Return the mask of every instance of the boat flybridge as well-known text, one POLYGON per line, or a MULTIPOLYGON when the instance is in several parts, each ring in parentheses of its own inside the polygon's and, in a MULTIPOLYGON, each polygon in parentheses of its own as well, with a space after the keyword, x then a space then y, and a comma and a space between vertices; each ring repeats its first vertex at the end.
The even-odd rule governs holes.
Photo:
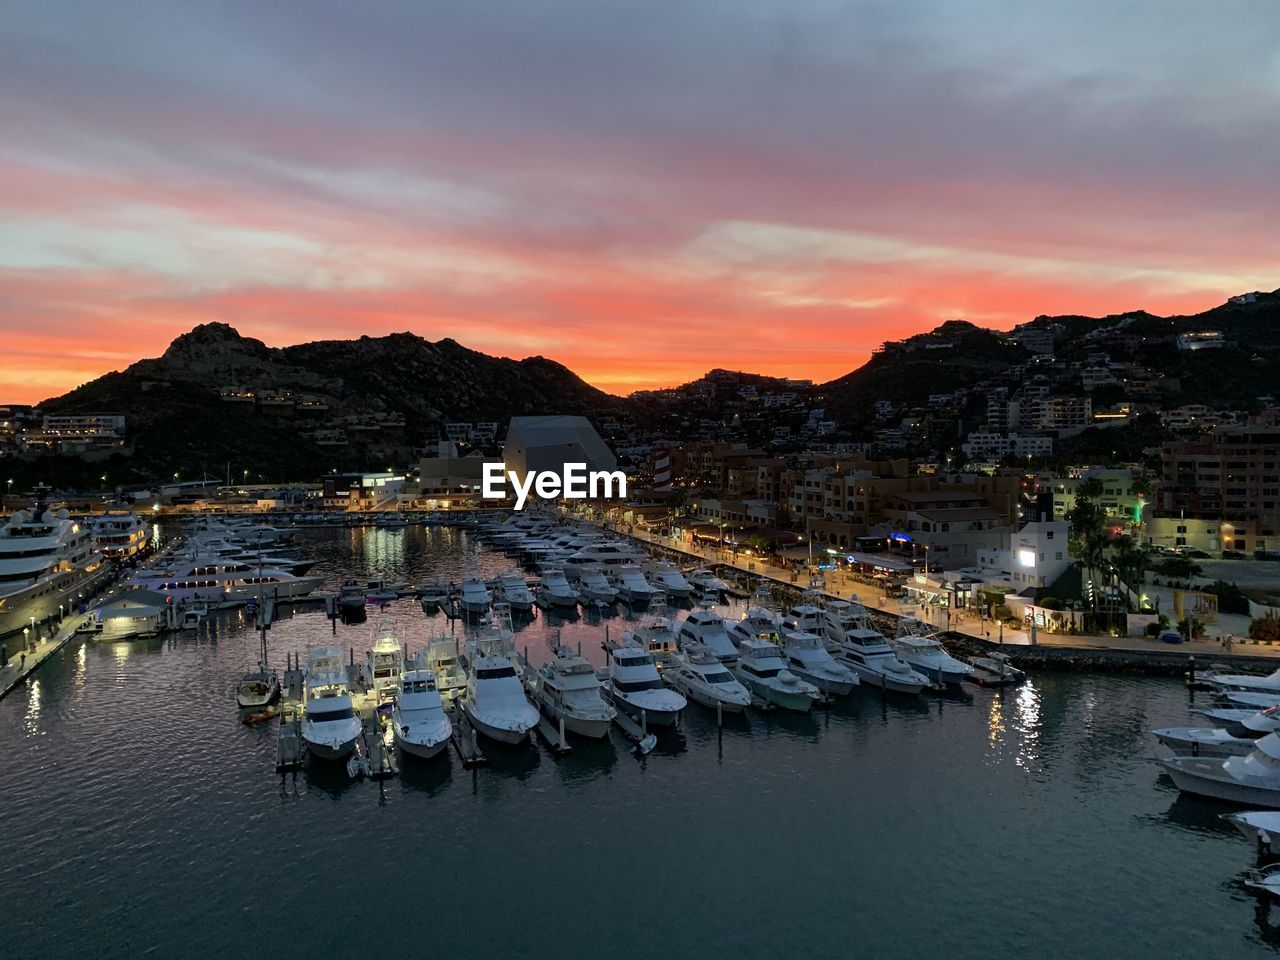
POLYGON ((857 674, 862 684, 893 692, 917 696, 929 683, 928 678, 914 670, 894 653, 885 637, 872 627, 864 609, 854 604, 846 615, 835 621, 829 617, 824 624, 824 634, 829 652, 857 674))
POLYGON ((149 535, 147 525, 131 510, 110 510, 92 520, 91 527, 93 535, 99 549, 107 558, 127 560, 134 557, 144 549, 149 535))
POLYGON ((705 594, 711 594, 722 595, 730 589, 728 584, 723 580, 717 577, 708 568, 698 568, 686 575, 685 579, 693 586, 705 594))
POLYGON ((767 704, 798 712, 808 712, 819 695, 819 690, 815 685, 800 678, 789 669, 777 644, 763 640, 753 638, 743 640, 739 647, 740 659, 730 668, 738 680, 757 698, 767 704))
POLYGON ((492 600, 492 596, 485 583, 477 577, 468 577, 463 582, 460 589, 458 604, 461 610, 466 614, 474 617, 482 614, 489 610, 492 600))
POLYGON ((720 615, 711 609, 692 610, 676 627, 676 639, 682 648, 689 644, 701 644, 710 649, 715 656, 723 663, 732 663, 738 659, 738 651, 728 634, 726 623, 720 615))
POLYGON ((726 713, 741 713, 751 702, 751 694, 716 655, 707 646, 697 643, 688 643, 662 672, 663 681, 690 700, 712 709, 718 709, 726 713))
POLYGON ((404 670, 404 653, 396 633, 394 624, 390 619, 382 621, 375 629, 373 642, 367 657, 367 664, 371 687, 376 702, 380 704, 394 700, 398 694, 401 675, 404 670))
POLYGON ((644 649, 653 657, 655 664, 661 672, 672 662, 679 652, 679 644, 670 620, 665 617, 653 617, 632 630, 623 633, 623 644, 630 643, 644 649))
POLYGON ((635 720, 642 721, 649 726, 665 727, 673 725, 687 704, 686 698, 680 693, 665 686, 652 657, 643 647, 631 642, 610 649, 601 692, 616 708, 635 720))
POLYGON ((414 663, 415 669, 426 670, 434 675, 437 689, 446 705, 450 705, 465 693, 468 681, 466 672, 461 664, 456 638, 448 634, 440 634, 429 639, 426 647, 416 655, 414 663))
POLYGON ((824 604, 820 595, 815 591, 805 591, 800 602, 788 610, 783 622, 788 630, 813 633, 822 635, 824 631, 824 623, 830 620, 838 624, 844 619, 851 607, 847 601, 831 599, 824 604))
POLYGON ((529 690, 536 705, 552 722, 563 722, 566 731, 597 740, 607 736, 617 711, 602 695, 600 682, 590 662, 567 647, 560 646, 554 658, 528 674, 529 690))
POLYGON ((421 759, 430 759, 439 755, 446 747, 452 734, 452 723, 445 711, 435 675, 429 670, 410 667, 401 674, 392 717, 392 725, 395 742, 403 752, 421 759))
POLYGON ((1257 740, 1249 754, 1242 756, 1232 756, 1225 759, 1211 757, 1177 756, 1158 760, 1181 791, 1241 804, 1274 809, 1280 808, 1280 734, 1270 733, 1257 740))
POLYGON ((972 666, 950 655, 933 632, 916 618, 905 617, 899 621, 898 634, 891 646, 900 658, 912 668, 936 684, 959 685, 973 674, 974 670, 972 666))
POLYGON ((341 760, 352 752, 362 732, 362 722, 355 712, 348 685, 342 649, 337 646, 326 645, 311 648, 308 653, 308 662, 305 680, 304 716, 302 726, 302 736, 309 754, 327 760, 341 760))
POLYGON ((539 712, 529 701, 515 668, 513 638, 509 612, 503 604, 498 604, 486 622, 481 625, 481 635, 467 644, 467 687, 460 701, 461 709, 476 730, 491 740, 508 744, 519 744, 528 741, 530 731, 538 724, 539 712))

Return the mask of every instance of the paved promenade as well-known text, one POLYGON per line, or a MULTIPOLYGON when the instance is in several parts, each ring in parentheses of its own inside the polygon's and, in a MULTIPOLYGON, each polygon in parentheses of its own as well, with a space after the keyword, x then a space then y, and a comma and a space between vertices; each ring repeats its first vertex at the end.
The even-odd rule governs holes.
POLYGON ((35 645, 35 650, 23 651, 21 633, 1 641, 8 649, 8 662, 0 671, 0 700, 28 677, 49 657, 69 642, 75 635, 75 625, 82 621, 84 617, 76 615, 65 619, 55 628, 56 632, 51 636, 44 630, 40 630, 41 638, 35 645))
MULTIPOLYGON (((1001 641, 1011 645, 1031 645, 1031 638, 1026 631, 1004 627, 964 611, 906 604, 895 597, 886 597, 878 586, 828 571, 823 594, 844 599, 854 597, 868 609, 896 616, 911 614, 934 627, 989 641, 1001 641)), ((1205 662, 1230 656, 1280 658, 1280 647, 1240 640, 1233 643, 1229 652, 1218 636, 1174 645, 1153 638, 1052 634, 1037 630, 1035 641, 1038 646, 1088 650, 1102 650, 1193 655, 1205 662)), ((767 577, 802 590, 808 582, 808 573, 802 568, 783 568, 754 558, 735 556, 730 550, 692 546, 675 539, 634 531, 616 530, 635 539, 757 576, 767 577)), ((1172 608, 1171 596, 1166 606, 1172 608)))

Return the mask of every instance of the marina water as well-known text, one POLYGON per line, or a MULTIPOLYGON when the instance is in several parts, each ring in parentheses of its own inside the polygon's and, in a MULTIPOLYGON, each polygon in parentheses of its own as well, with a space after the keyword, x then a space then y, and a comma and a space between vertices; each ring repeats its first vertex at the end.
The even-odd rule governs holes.
MULTIPOLYGON (((717 728, 714 715, 693 705, 646 759, 637 761, 622 738, 575 743, 573 755, 555 761, 542 749, 489 750, 490 767, 465 772, 456 757, 403 765, 394 780, 352 782, 338 765, 281 777, 274 772, 274 727, 241 725, 232 699, 237 677, 256 660, 257 637, 244 612, 233 609, 183 639, 69 646, 0 704, 0 872, 5 940, 32 957, 223 956, 258 954, 492 957, 758 957, 832 955, 985 957, 1011 949, 1028 956, 1269 957, 1280 943, 1280 909, 1271 914, 1239 884, 1253 851, 1218 815, 1228 808, 1179 794, 1151 762, 1151 727, 1188 722, 1188 693, 1174 680, 1038 673, 1021 690, 975 690, 912 702, 864 690, 812 716, 748 714, 717 728)), ((476 544, 462 530, 415 528, 306 531, 290 549, 323 558, 316 570, 336 584, 348 575, 424 581, 507 570, 511 561, 476 544)), ((600 664, 601 622, 548 622, 543 614, 516 634, 538 662, 556 635, 600 664)), ((318 611, 279 621, 269 633, 273 661, 333 636, 331 622, 318 611)), ((449 622, 427 617, 410 597, 386 608, 412 651, 449 622)), ((371 606, 368 624, 337 626, 337 642, 362 654, 381 615, 371 606)), ((604 619, 617 639, 627 623, 620 615, 604 619)))

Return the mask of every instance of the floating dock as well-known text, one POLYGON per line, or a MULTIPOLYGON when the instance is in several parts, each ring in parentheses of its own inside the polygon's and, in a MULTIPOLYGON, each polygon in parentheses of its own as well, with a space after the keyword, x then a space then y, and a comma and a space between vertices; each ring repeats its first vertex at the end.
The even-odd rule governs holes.
POLYGON ((450 741, 465 770, 487 765, 488 761, 479 748, 476 733, 460 708, 454 708, 450 714, 453 730, 450 741))

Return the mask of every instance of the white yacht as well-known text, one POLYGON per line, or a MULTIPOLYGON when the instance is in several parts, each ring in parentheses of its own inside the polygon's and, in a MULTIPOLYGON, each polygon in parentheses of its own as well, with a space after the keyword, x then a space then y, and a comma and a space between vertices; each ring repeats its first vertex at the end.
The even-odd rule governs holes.
POLYGON ((309 754, 325 760, 343 759, 353 751, 362 731, 362 722, 355 712, 348 685, 342 650, 339 646, 320 646, 309 650, 305 682, 304 716, 302 726, 302 736, 309 754))
POLYGON ((392 725, 395 742, 404 753, 423 759, 430 759, 440 754, 446 747, 452 734, 452 724, 445 711, 435 676, 431 671, 413 668, 405 670, 399 679, 399 687, 392 715, 392 725))
POLYGON ((491 605, 492 597, 484 582, 476 577, 469 577, 463 581, 460 590, 458 602, 460 609, 466 614, 475 616, 485 613, 491 605))
POLYGON ((601 567, 606 570, 615 570, 624 565, 634 565, 642 559, 642 554, 625 542, 617 541, 601 541, 588 544, 568 556, 564 563, 564 574, 571 579, 577 579, 586 568, 601 567))
POLYGON ((1211 673, 1202 674, 1201 678, 1205 680, 1221 691, 1245 691, 1280 695, 1280 668, 1268 675, 1211 673))
POLYGON ((499 579, 493 592, 496 599, 507 604, 512 610, 523 611, 528 611, 532 609, 534 602, 534 598, 524 577, 517 573, 513 573, 499 579))
POLYGON ((213 606, 230 606, 258 600, 264 594, 273 599, 294 598, 311 594, 323 581, 318 577, 299 577, 283 569, 242 561, 167 558, 166 563, 137 571, 129 581, 130 585, 157 592, 173 598, 174 603, 203 602, 213 606))
POLYGON ((1237 736, 1222 728, 1171 727, 1152 730, 1153 734, 1162 745, 1169 747, 1177 756, 1219 757, 1242 756, 1251 751, 1255 743, 1255 738, 1237 736))
POLYGON ((711 609, 692 610, 676 627, 676 638, 682 649, 689 644, 701 644, 709 648, 721 662, 730 663, 738 659, 738 651, 728 634, 725 622, 721 616, 711 609))
POLYGON ((663 681, 687 698, 707 707, 729 713, 740 713, 751 703, 751 694, 710 649, 702 644, 689 643, 662 672, 663 681))
POLYGON ((774 643, 757 639, 746 639, 739 646, 740 659, 731 668, 735 676, 754 696, 768 704, 799 712, 808 712, 819 695, 818 687, 800 678, 788 669, 780 648, 774 643))
POLYGON ((404 671, 404 652, 396 634, 394 623, 385 619, 375 630, 373 642, 367 656, 367 665, 370 687, 375 696, 375 702, 381 704, 393 700, 398 694, 401 676, 404 671))
POLYGON ((45 509, 39 506, 32 510, 17 510, 0 530, 0 636, 22 631, 34 621, 40 623, 63 612, 70 613, 107 572, 88 527, 72 520, 66 510, 45 509))
POLYGON ((1177 756, 1158 760, 1181 791, 1237 803, 1274 809, 1280 808, 1280 735, 1272 733, 1261 737, 1247 756, 1234 756, 1224 759, 1207 757, 1177 756))
POLYGON ((800 603, 790 608, 784 619, 786 627, 791 630, 813 633, 824 635, 826 622, 839 623, 846 617, 853 606, 846 601, 833 599, 822 605, 820 596, 812 591, 806 591, 800 603))
POLYGON ((538 724, 539 712, 528 700, 514 665, 510 630, 500 622, 485 625, 481 636, 467 645, 467 688, 460 701, 461 709, 478 732, 491 739, 502 743, 519 744, 528 740, 530 731, 538 724))
POLYGON ((730 622, 726 621, 728 635, 736 647, 745 639, 761 639, 778 644, 782 642, 782 631, 780 618, 769 611, 759 607, 753 607, 748 609, 741 620, 730 622))
POLYGON ((93 537, 103 555, 110 559, 127 560, 136 556, 145 548, 148 538, 147 525, 131 510, 113 510, 105 513, 93 519, 91 524, 93 537))
POLYGON ((566 731, 597 740, 607 736, 617 710, 602 697, 600 683, 590 662, 563 645, 556 652, 556 656, 536 671, 532 671, 527 675, 530 692, 535 703, 554 724, 563 720, 566 731))
POLYGON ((836 659, 850 667, 859 676, 861 684, 893 692, 917 696, 929 683, 929 679, 914 670, 894 653, 884 636, 872 628, 863 610, 855 606, 839 624, 832 624, 830 620, 825 623, 828 649, 836 659))
POLYGON ((578 584, 580 598, 585 603, 611 604, 618 599, 618 589, 609 582, 602 566, 595 565, 583 568, 579 575, 578 584))
POLYGON ((613 584, 617 587, 620 598, 629 604, 634 605, 647 603, 653 599, 662 592, 649 583, 639 565, 632 563, 618 565, 614 570, 613 584))
POLYGON ((899 621, 898 635, 891 645, 898 657, 919 673, 935 683, 946 685, 959 685, 974 672, 972 666, 951 656, 926 626, 914 618, 904 618, 899 621))
POLYGON ((1247 811, 1225 815, 1224 819, 1232 823, 1256 848, 1267 854, 1273 855, 1280 852, 1280 812, 1272 811, 1247 811))
POLYGON ((985 656, 973 657, 968 661, 973 670, 967 679, 981 686, 997 686, 1016 685, 1026 681, 1026 673, 1013 665, 1009 656, 1002 652, 994 651, 985 656))
POLYGON ((715 576, 708 568, 698 568, 686 575, 686 580, 694 587, 703 593, 722 595, 729 590, 728 583, 715 576))
POLYGON ((542 575, 537 588, 537 598, 545 605, 550 607, 569 608, 577 607, 578 599, 577 591, 571 586, 560 568, 549 568, 542 575))
POLYGON ((859 683, 859 676, 847 666, 835 660, 827 649, 824 641, 818 634, 801 631, 785 631, 782 646, 788 668, 793 673, 817 687, 820 692, 828 696, 847 696, 859 683))
POLYGON ((674 660, 679 650, 679 644, 670 620, 664 617, 656 617, 631 630, 624 632, 623 637, 624 644, 630 643, 647 651, 660 671, 664 669, 674 660))
POLYGON ((643 648, 630 644, 610 649, 606 676, 601 685, 601 692, 615 707, 637 721, 643 720, 648 726, 664 727, 673 725, 687 704, 685 697, 678 692, 665 687, 652 657, 643 648))
POLYGON ((691 594, 694 588, 685 577, 677 565, 669 561, 663 560, 649 566, 648 571, 651 582, 668 596, 678 599, 687 599, 691 594))

